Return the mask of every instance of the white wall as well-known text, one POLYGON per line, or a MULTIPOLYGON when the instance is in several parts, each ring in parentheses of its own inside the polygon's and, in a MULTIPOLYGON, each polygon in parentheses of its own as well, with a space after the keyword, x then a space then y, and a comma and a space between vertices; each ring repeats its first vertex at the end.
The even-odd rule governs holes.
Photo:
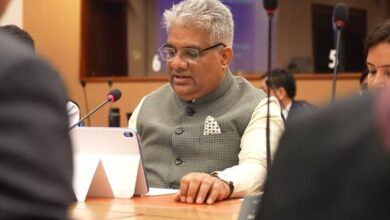
POLYGON ((6 11, 3 16, 0 20, 0 25, 14 24, 22 28, 23 28, 23 0, 11 0, 6 11))

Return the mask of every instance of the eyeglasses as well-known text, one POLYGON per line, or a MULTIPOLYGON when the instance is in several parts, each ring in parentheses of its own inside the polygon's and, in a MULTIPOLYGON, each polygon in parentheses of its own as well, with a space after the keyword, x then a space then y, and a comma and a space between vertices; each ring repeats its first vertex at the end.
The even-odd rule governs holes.
POLYGON ((202 53, 203 53, 208 50, 210 50, 216 48, 220 46, 226 47, 226 45, 222 43, 219 43, 212 46, 208 47, 204 49, 193 48, 187 47, 189 48, 184 48, 176 49, 165 45, 158 49, 161 59, 167 61, 171 61, 180 51, 181 57, 182 59, 188 62, 194 61, 198 61, 202 53))

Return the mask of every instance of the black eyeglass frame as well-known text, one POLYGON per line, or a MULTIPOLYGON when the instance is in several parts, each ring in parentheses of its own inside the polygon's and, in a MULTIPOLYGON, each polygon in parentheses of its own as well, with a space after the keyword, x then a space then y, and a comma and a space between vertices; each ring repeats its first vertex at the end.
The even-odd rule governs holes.
POLYGON ((173 59, 177 54, 178 50, 192 50, 197 51, 197 55, 195 59, 187 57, 188 59, 193 60, 199 60, 200 57, 203 52, 216 48, 220 46, 226 47, 227 46, 223 43, 218 43, 216 44, 211 46, 203 49, 187 47, 183 48, 177 49, 164 45, 158 49, 159 54, 161 59, 165 61, 169 61, 173 59), (171 52, 175 52, 174 53, 171 58, 165 58, 162 51, 170 49, 171 49, 171 52))

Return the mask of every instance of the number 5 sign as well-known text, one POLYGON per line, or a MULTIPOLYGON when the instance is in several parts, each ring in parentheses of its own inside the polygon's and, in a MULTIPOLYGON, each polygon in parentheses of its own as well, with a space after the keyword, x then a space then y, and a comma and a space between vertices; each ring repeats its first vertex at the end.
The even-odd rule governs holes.
POLYGON ((329 62, 328 66, 330 69, 334 69, 336 64, 336 51, 335 49, 331 49, 329 54, 329 58, 330 62, 329 62))

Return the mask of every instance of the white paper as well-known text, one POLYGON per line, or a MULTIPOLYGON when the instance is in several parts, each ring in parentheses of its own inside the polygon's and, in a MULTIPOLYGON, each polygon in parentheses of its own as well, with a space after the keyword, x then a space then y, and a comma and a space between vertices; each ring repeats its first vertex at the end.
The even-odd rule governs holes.
POLYGON ((149 192, 143 196, 154 196, 165 195, 174 194, 179 190, 177 189, 172 189, 156 188, 151 188, 150 186, 149 191, 149 192))

